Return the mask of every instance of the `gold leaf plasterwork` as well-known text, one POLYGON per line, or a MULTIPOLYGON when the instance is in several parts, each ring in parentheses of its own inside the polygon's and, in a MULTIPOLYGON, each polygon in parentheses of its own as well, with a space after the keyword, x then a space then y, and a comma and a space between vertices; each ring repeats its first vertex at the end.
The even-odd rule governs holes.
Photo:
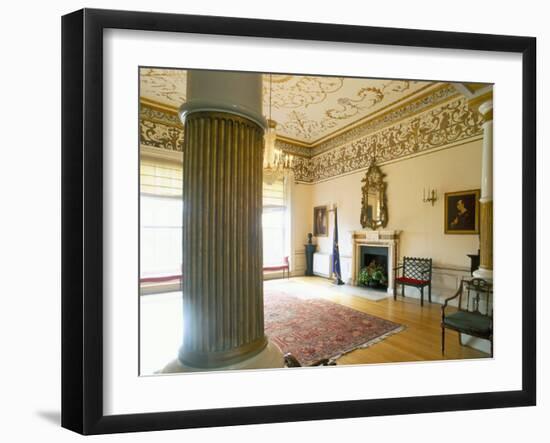
POLYGON ((177 109, 186 101, 186 87, 187 71, 183 70, 173 69, 141 68, 140 73, 140 83, 141 95, 165 103, 166 102, 177 109))
POLYGON ((325 115, 332 119, 347 119, 356 115, 360 112, 369 108, 379 103, 384 99, 384 95, 380 89, 372 87, 365 88, 361 88, 357 93, 358 99, 352 99, 345 97, 343 97, 337 100, 338 108, 333 108, 326 111, 325 115))
POLYGON ((447 84, 420 98, 390 111, 376 118, 369 120, 327 140, 320 143, 312 148, 311 157, 315 156, 360 138, 401 121, 410 115, 420 113, 429 108, 449 100, 453 97, 457 96, 457 92, 453 86, 447 84))
POLYGON ((404 157, 471 138, 482 134, 482 119, 479 114, 470 110, 464 99, 459 99, 432 110, 424 113, 407 121, 393 125, 382 130, 316 156, 309 159, 307 172, 301 171, 295 173, 296 180, 310 182, 315 182, 332 178, 368 167, 375 153, 379 163, 404 157))
POLYGON ((333 108, 324 112, 326 116, 333 119, 348 119, 355 116, 361 112, 369 109, 380 103, 393 93, 401 93, 409 89, 412 84, 416 84, 417 82, 404 81, 398 80, 393 80, 379 87, 361 87, 356 94, 356 98, 343 97, 337 100, 338 108, 333 108))
POLYGON ((152 121, 166 125, 178 127, 183 128, 181 121, 177 113, 171 113, 161 110, 156 109, 146 105, 140 104, 140 118, 148 121, 152 121))
POLYGON ((296 138, 302 138, 309 139, 314 138, 336 127, 337 123, 333 120, 327 118, 317 119, 310 119, 305 113, 297 111, 293 111, 287 115, 286 121, 278 126, 285 134, 289 134, 296 138))
POLYGON ((182 152, 183 148, 183 129, 175 126, 160 123, 144 119, 140 119, 140 143, 143 145, 173 151, 182 152))
MULTIPOLYGON (((364 118, 432 85, 432 82, 408 82, 412 85, 408 88, 404 81, 396 80, 361 78, 326 77, 313 75, 305 76, 286 74, 264 75, 264 114, 269 116, 281 125, 281 135, 288 139, 293 139, 299 144, 313 145, 329 137, 337 130, 344 130, 348 125, 357 124, 364 118), (296 111, 305 113, 305 117, 288 123, 287 118, 291 111, 296 111), (284 133, 282 126, 287 123, 295 132, 284 133), (304 121, 309 122, 315 121, 320 123, 303 128, 304 121), (320 122, 324 118, 336 121, 337 125, 327 122, 320 122), (381 91, 384 97, 377 95, 375 90, 381 91), (308 132, 312 137, 307 137, 308 132)), ((187 73, 186 69, 154 68, 140 68, 140 96, 147 104, 175 112, 186 100, 187 73)))
POLYGON ((333 93, 341 89, 344 82, 344 78, 334 77, 291 76, 273 76, 271 86, 271 94, 269 88, 270 86, 268 78, 264 78, 264 103, 269 106, 270 94, 271 96, 271 106, 275 109, 296 109, 302 107, 306 108, 311 105, 321 103, 326 100, 328 94, 333 93), (280 77, 286 77, 284 80, 280 77))
POLYGON ((310 158, 312 149, 308 147, 300 146, 283 141, 284 140, 276 139, 276 148, 281 150, 291 155, 303 157, 310 158))
MULTIPOLYGON (((482 135, 482 116, 468 108, 465 98, 452 99, 433 107, 437 100, 446 98, 451 91, 442 89, 434 100, 425 98, 421 103, 407 105, 406 110, 417 111, 428 105, 428 110, 416 114, 404 120, 393 121, 404 114, 399 110, 378 122, 369 122, 344 134, 327 150, 319 151, 319 147, 313 148, 304 147, 277 140, 277 146, 285 152, 295 156, 293 166, 295 179, 300 182, 313 183, 333 178, 367 168, 375 154, 379 163, 405 157, 482 135)), ((176 115, 150 109, 142 105, 140 123, 140 140, 142 145, 182 152, 184 131, 176 115)))
POLYGON ((279 123, 278 128, 285 134, 297 139, 314 139, 320 137, 334 129, 340 124, 337 120, 344 120, 354 117, 379 104, 389 95, 393 93, 401 93, 410 88, 410 85, 418 82, 400 81, 393 80, 383 84, 380 88, 374 87, 363 87, 358 90, 355 98, 342 97, 337 100, 338 107, 330 109, 324 112, 324 115, 316 118, 309 118, 305 112, 294 110, 286 115, 285 119, 279 123))

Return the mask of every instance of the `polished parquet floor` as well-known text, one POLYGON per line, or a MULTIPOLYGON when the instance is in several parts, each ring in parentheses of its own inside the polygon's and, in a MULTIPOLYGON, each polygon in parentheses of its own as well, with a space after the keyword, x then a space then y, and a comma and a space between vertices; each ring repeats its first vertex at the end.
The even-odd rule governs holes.
MULTIPOLYGON (((436 303, 430 304, 425 301, 424 306, 420 307, 420 300, 407 297, 403 298, 399 297, 394 301, 392 296, 378 301, 372 301, 362 297, 341 293, 335 289, 334 291, 323 291, 322 297, 360 311, 404 325, 406 329, 368 348, 355 350, 343 356, 337 361, 337 365, 420 361, 454 359, 489 358, 488 354, 466 346, 460 346, 458 340, 458 334, 453 331, 446 330, 446 350, 444 358, 441 353, 441 330, 440 326, 441 310, 441 305, 436 303)), ((291 280, 310 284, 316 283, 326 288, 326 279, 314 277, 296 277, 291 280)))
MULTIPOLYGON (((441 305, 425 303, 422 308, 418 299, 408 298, 395 300, 378 292, 366 294, 364 289, 351 286, 335 286, 327 279, 316 277, 295 277, 291 279, 264 281, 264 290, 275 289, 298 295, 321 297, 366 313, 386 319, 406 326, 405 330, 367 348, 354 350, 338 359, 338 365, 421 361, 451 359, 465 359, 490 357, 486 354, 465 346, 459 346, 457 334, 447 330, 446 353, 443 358, 440 349, 440 319, 441 305)), ((162 294, 146 295, 140 297, 140 374, 145 375, 152 374, 174 359, 181 344, 182 328, 182 305, 180 291, 162 294)))

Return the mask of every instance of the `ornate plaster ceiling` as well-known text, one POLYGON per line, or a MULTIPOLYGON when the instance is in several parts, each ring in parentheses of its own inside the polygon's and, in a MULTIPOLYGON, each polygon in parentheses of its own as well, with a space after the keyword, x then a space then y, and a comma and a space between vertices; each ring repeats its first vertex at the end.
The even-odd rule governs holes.
MULTIPOLYGON (((314 145, 345 128, 370 117, 406 99, 419 94, 437 83, 419 81, 371 79, 286 75, 264 75, 264 114, 268 118, 270 109, 270 82, 271 84, 271 118, 277 122, 277 136, 306 145, 314 145)), ((142 99, 176 110, 185 101, 187 72, 183 70, 167 69, 143 68, 141 72, 140 94, 142 99)))

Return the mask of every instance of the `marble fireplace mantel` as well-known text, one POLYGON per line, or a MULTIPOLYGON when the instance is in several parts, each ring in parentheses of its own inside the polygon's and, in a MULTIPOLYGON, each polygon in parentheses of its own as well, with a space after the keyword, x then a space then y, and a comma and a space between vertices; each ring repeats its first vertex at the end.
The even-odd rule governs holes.
POLYGON ((394 270, 397 265, 397 261, 399 254, 399 239, 401 231, 391 230, 379 230, 375 231, 367 230, 351 231, 352 243, 352 251, 351 282, 356 287, 361 265, 361 246, 384 247, 388 249, 387 253, 388 261, 388 286, 387 293, 393 294, 393 287, 394 283, 393 278, 394 270))

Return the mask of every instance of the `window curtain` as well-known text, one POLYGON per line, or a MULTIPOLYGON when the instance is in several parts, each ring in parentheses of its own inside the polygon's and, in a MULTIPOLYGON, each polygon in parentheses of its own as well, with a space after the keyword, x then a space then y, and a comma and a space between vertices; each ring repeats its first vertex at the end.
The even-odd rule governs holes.
MULTIPOLYGON (((141 277, 175 275, 181 273, 181 245, 182 213, 183 209, 182 196, 182 167, 180 163, 151 158, 142 158, 140 164, 140 181, 141 203, 140 217, 141 239, 140 245, 141 255, 141 277)), ((265 266, 283 264, 285 256, 289 256, 290 244, 290 198, 289 185, 292 177, 287 174, 271 184, 263 182, 263 211, 262 215, 263 235, 263 262, 265 266)))
POLYGON ((140 270, 141 278, 179 275, 181 273, 182 253, 181 243, 182 239, 182 165, 178 163, 146 158, 142 158, 140 164, 140 270))
POLYGON ((289 222, 289 209, 286 188, 287 177, 282 177, 271 184, 263 182, 263 212, 262 216, 263 236, 263 260, 264 266, 276 265, 284 263, 284 257, 288 256, 289 222))
POLYGON ((142 159, 140 163, 140 192, 144 194, 160 196, 167 196, 182 197, 182 165, 177 163, 163 162, 152 159, 142 159))

